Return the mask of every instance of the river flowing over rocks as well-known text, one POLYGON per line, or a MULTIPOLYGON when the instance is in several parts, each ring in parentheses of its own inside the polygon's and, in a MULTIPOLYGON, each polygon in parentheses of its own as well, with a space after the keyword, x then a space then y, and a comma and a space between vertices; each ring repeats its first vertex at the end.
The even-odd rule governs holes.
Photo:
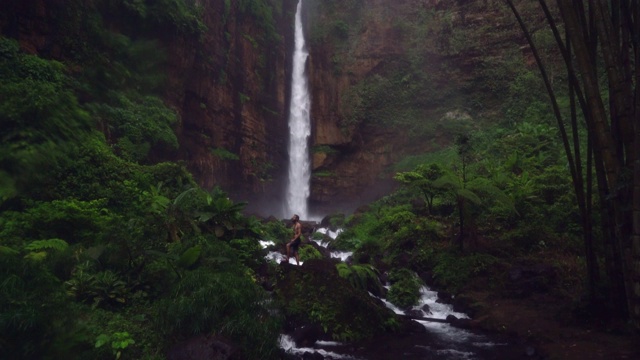
MULTIPOLYGON (((404 310, 395 306, 385 298, 369 295, 384 303, 386 307, 400 317, 409 318, 415 325, 410 333, 381 335, 370 341, 354 343, 344 343, 335 341, 319 340, 309 343, 308 339, 298 343, 296 339, 303 339, 305 335, 300 334, 310 329, 296 329, 295 333, 283 333, 280 337, 280 346, 288 359, 357 359, 362 360, 395 359, 532 359, 539 358, 534 348, 528 347, 520 341, 496 334, 483 334, 469 327, 471 320, 467 314, 454 310, 452 305, 444 302, 433 289, 423 285, 419 304, 404 310)), ((295 259, 291 257, 286 264, 284 255, 281 250, 275 249, 273 242, 262 241, 262 246, 271 249, 265 257, 269 260, 274 261, 284 266, 296 265, 295 259)), ((326 228, 320 228, 315 230, 325 235, 324 240, 312 240, 318 245, 325 248, 331 243, 325 239, 335 239, 341 230, 333 231, 326 228)), ((329 251, 330 257, 336 261, 349 261, 352 253, 341 251, 329 251)), ((302 261, 299 266, 305 266, 302 261)))

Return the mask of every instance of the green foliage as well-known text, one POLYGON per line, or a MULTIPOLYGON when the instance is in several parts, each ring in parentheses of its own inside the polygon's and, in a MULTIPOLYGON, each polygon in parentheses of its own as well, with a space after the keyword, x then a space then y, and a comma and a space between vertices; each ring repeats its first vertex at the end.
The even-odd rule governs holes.
POLYGON ((316 146, 312 147, 311 152, 314 153, 319 153, 332 154, 339 153, 339 150, 338 150, 334 148, 329 145, 318 145, 320 146, 316 146))
POLYGON ((26 249, 24 250, 33 251, 47 250, 49 249, 61 251, 66 249, 68 247, 68 243, 61 239, 49 239, 47 240, 42 240, 34 241, 24 247, 26 249))
POLYGON ((122 351, 131 345, 135 344, 135 340, 133 340, 128 332, 116 332, 111 335, 101 334, 96 338, 95 347, 99 348, 108 343, 111 342, 111 348, 115 356, 116 360, 120 359, 122 355, 122 351))
POLYGON ((276 29, 276 24, 274 15, 281 13, 282 10, 278 2, 273 2, 266 0, 239 0, 237 4, 240 14, 246 14, 253 17, 257 22, 261 29, 265 40, 269 42, 280 41, 280 37, 276 29))
POLYGON ((443 192, 441 188, 435 186, 435 181, 439 178, 444 175, 444 169, 437 164, 433 163, 428 165, 426 164, 418 165, 414 171, 397 173, 394 177, 394 179, 411 188, 416 190, 426 202, 430 213, 433 211, 433 207, 434 199, 443 192))
POLYGON ((344 263, 340 263, 336 265, 340 277, 347 279, 351 285, 362 290, 369 291, 375 294, 380 294, 383 292, 382 288, 383 288, 379 278, 379 273, 377 269, 370 265, 366 264, 359 264, 349 265, 344 263))
POLYGON ((478 253, 463 256, 459 254, 448 251, 438 252, 435 260, 436 264, 433 268, 434 279, 442 286, 452 292, 456 293, 464 287, 472 277, 487 271, 500 260, 491 255, 478 253))
POLYGON ((189 268, 193 266, 199 259, 201 255, 202 250, 201 246, 197 245, 187 249, 180 257, 177 262, 178 265, 184 268, 189 268))
POLYGON ((322 259, 323 257, 321 253, 315 248, 313 246, 307 245, 302 245, 299 250, 299 253, 300 261, 305 262, 308 260, 315 259, 322 259))
POLYGON ((222 160, 239 160, 239 156, 225 149, 221 148, 211 149, 211 154, 218 158, 222 160))
POLYGON ((418 304, 420 297, 420 289, 423 284, 419 277, 414 272, 404 268, 399 268, 390 272, 389 276, 389 280, 391 283, 387 297, 391 303, 400 308, 406 309, 418 304))
POLYGON ((67 294, 82 303, 90 304, 94 307, 112 308, 121 306, 126 303, 129 296, 130 296, 129 289, 126 282, 120 279, 118 275, 108 270, 91 274, 84 266, 79 266, 74 272, 73 276, 65 283, 67 294))
POLYGON ((229 242, 230 246, 234 248, 237 252, 237 255, 240 261, 246 266, 253 268, 257 268, 261 261, 262 252, 262 248, 258 241, 254 238, 246 238, 242 239, 234 239, 229 242))
POLYGON ((392 313, 363 290, 352 286, 347 280, 340 277, 333 263, 323 260, 311 260, 299 271, 291 271, 285 274, 278 280, 277 293, 278 298, 287 317, 291 319, 303 319, 302 323, 311 322, 321 327, 332 338, 341 341, 355 341, 370 338, 376 334, 389 330, 393 323, 388 319, 394 317, 392 313))
POLYGON ((271 241, 284 244, 292 237, 291 229, 288 229, 282 221, 269 221, 262 225, 262 240, 271 241))
POLYGON ((45 355, 52 340, 52 336, 56 333, 55 325, 58 320, 65 319, 67 306, 60 282, 51 270, 52 261, 48 258, 41 261, 30 261, 21 257, 16 249, 0 252, 0 349, 3 354, 10 354, 17 359, 41 358, 45 355))
POLYGON ((220 238, 231 235, 242 228, 245 221, 241 212, 246 204, 244 203, 234 203, 222 189, 216 187, 209 192, 205 197, 196 214, 197 219, 203 228, 214 233, 220 238))
POLYGON ((171 127, 178 119, 174 111, 168 109, 159 98, 152 96, 147 96, 138 101, 134 101, 122 95, 114 95, 116 99, 112 105, 100 104, 95 104, 90 107, 93 113, 98 116, 113 128, 115 136, 119 138, 116 150, 125 159, 133 161, 142 161, 146 158, 151 147, 158 144, 164 145, 174 149, 178 147, 177 139, 171 127))
POLYGON ((233 339, 246 350, 249 358, 270 358, 277 350, 277 341, 279 326, 278 319, 269 313, 269 304, 263 291, 238 269, 214 272, 202 267, 195 270, 186 272, 184 277, 173 285, 169 296, 159 303, 159 316, 157 320, 158 331, 167 334, 183 334, 187 336, 215 332, 233 339))
POLYGON ((117 11, 121 12, 121 16, 129 16, 139 22, 141 22, 140 27, 152 29, 162 28, 171 30, 177 34, 188 36, 199 36, 207 29, 202 22, 199 5, 193 2, 182 0, 160 0, 151 2, 143 0, 126 0, 122 2, 106 2, 106 5, 111 7, 113 11, 117 11))
MULTIPOLYGON (((106 202, 102 200, 84 201, 70 199, 36 203, 30 208, 21 212, 3 212, 0 216, 0 224, 3 224, 0 234, 5 240, 14 243, 18 243, 24 239, 63 239, 67 242, 74 243, 85 241, 90 242, 94 240, 97 235, 107 230, 113 217, 105 207, 106 202)), ((34 243, 33 246, 61 246, 61 240, 46 240, 48 241, 34 243)))
POLYGON ((64 66, 58 62, 45 60, 32 55, 26 55, 19 52, 15 41, 0 37, 0 120, 0 203, 32 185, 39 178, 38 173, 43 173, 65 153, 68 141, 80 141, 90 130, 90 121, 86 113, 79 107, 76 97, 68 88, 68 80, 64 73, 64 66))
POLYGON ((334 178, 338 176, 333 172, 329 171, 328 171, 314 171, 312 175, 313 177, 320 178, 334 178))

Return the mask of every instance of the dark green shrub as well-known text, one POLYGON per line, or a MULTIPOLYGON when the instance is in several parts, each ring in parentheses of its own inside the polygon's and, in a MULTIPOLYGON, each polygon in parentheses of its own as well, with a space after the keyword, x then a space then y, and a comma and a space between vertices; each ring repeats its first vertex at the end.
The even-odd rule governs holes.
POLYGON ((340 277, 347 279, 352 286, 372 293, 378 296, 383 293, 383 287, 380 281, 378 270, 371 265, 365 264, 349 265, 344 263, 340 263, 336 265, 340 277))
POLYGON ((159 316, 156 322, 159 331, 167 335, 183 337, 214 332, 230 338, 242 347, 251 359, 270 358, 277 350, 277 340, 279 333, 279 320, 269 311, 270 304, 267 294, 239 269, 232 271, 222 271, 214 272, 209 269, 201 267, 195 270, 186 272, 183 278, 173 286, 170 296, 160 301, 158 305, 159 316))
POLYGON ((308 260, 315 259, 322 259, 323 255, 314 247, 310 245, 302 245, 299 250, 299 253, 300 261, 304 262, 308 260))
POLYGON ((270 241, 274 241, 276 243, 285 243, 289 241, 293 235, 292 230, 286 227, 284 222, 275 220, 277 221, 269 221, 262 225, 262 240, 270 241))
POLYGON ((436 254, 436 264, 433 269, 433 277, 438 284, 454 294, 467 285, 472 276, 480 275, 491 269, 499 260, 495 257, 491 255, 478 253, 466 255, 459 254, 449 251, 444 251, 436 254))
POLYGON ((420 289, 423 284, 419 277, 414 272, 404 268, 392 270, 389 275, 389 280, 391 284, 389 291, 387 294, 387 299, 396 306, 403 309, 409 308, 418 304, 420 297, 420 289))

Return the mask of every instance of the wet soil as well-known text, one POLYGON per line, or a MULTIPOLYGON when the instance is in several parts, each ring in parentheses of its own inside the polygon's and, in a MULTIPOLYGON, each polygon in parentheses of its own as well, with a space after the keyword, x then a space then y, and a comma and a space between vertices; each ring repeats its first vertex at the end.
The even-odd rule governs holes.
POLYGON ((531 296, 525 299, 511 299, 498 297, 488 293, 476 292, 467 295, 486 305, 485 310, 475 321, 478 328, 494 330, 506 335, 518 342, 527 344, 535 349, 536 357, 553 360, 628 359, 640 359, 640 334, 631 332, 624 324, 616 323, 609 319, 585 319, 572 314, 566 304, 558 298, 548 294, 531 296))

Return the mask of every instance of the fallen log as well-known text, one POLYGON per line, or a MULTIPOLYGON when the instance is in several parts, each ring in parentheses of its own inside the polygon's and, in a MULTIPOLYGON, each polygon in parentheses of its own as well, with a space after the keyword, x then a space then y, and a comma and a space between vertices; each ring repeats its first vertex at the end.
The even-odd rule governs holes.
POLYGON ((426 317, 422 317, 406 315, 399 315, 401 314, 398 315, 407 319, 414 320, 418 320, 434 322, 443 323, 450 323, 452 322, 446 319, 442 319, 426 317))

